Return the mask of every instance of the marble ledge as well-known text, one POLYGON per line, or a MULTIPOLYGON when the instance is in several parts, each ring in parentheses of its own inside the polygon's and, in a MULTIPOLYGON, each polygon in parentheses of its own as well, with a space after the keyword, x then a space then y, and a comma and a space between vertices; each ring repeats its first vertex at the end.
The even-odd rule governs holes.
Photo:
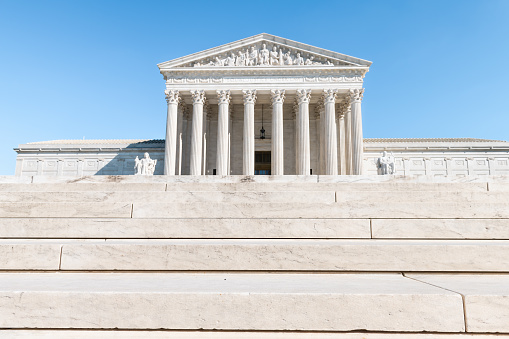
POLYGON ((431 333, 401 333, 389 332, 385 333, 353 332, 342 333, 310 332, 306 332, 280 331, 276 332, 268 331, 261 332, 249 331, 190 331, 132 330, 64 330, 0 330, 0 337, 6 339, 24 339, 31 338, 46 339, 66 339, 70 338, 77 339, 151 339, 236 339, 240 338, 247 339, 499 339, 503 337, 508 338, 509 335, 456 333, 457 334, 431 333))
POLYGON ((266 203, 262 202, 252 203, 197 203, 191 204, 169 203, 149 203, 141 202, 133 204, 133 218, 141 219, 148 218, 313 218, 387 218, 391 219, 450 218, 488 218, 505 219, 509 218, 509 202, 491 203, 452 203, 434 202, 417 204, 413 202, 392 203, 388 201, 361 204, 357 202, 339 203, 266 203))
POLYGON ((350 331, 354 330, 415 332, 424 331, 460 333, 464 331, 463 310, 461 295, 394 274, 322 274, 318 275, 302 274, 201 274, 119 273, 16 274, 0 273, 0 299, 2 303, 0 310, 0 327, 16 328, 75 329, 117 329, 240 330, 273 331, 291 330, 312 331, 350 331))
POLYGON ((112 238, 137 238, 141 239, 160 238, 292 238, 371 238, 369 219, 223 219, 148 219, 144 220, 134 219, 90 218, 9 218, 0 220, 0 233, 3 238, 112 238))
POLYGON ((97 270, 101 271, 120 270, 221 271, 328 271, 342 272, 346 271, 385 272, 509 272, 509 245, 508 241, 438 240, 317 240, 233 239, 229 240, 199 239, 194 240, 175 239, 171 240, 118 240, 71 242, 66 242, 62 249, 61 270, 97 270))
POLYGON ((442 183, 509 183, 509 176, 471 176, 461 177, 453 176, 399 175, 392 176, 370 175, 361 175, 357 176, 351 175, 332 176, 322 175, 299 176, 295 175, 271 176, 246 176, 242 175, 220 176, 191 176, 187 175, 177 176, 166 176, 162 175, 146 176, 122 175, 101 175, 77 177, 71 176, 56 176, 36 175, 34 176, 0 176, 0 183, 84 183, 125 182, 130 183, 134 182, 153 183, 163 182, 176 183, 240 183, 257 182, 261 183, 270 182, 302 182, 311 183, 315 182, 326 183, 350 183, 363 182, 367 183, 388 182, 442 183))
POLYGON ((509 333, 509 275, 498 275, 494 274, 476 275, 457 274, 459 275, 445 274, 408 274, 408 277, 425 283, 447 289, 463 295, 464 299, 467 328, 467 332, 478 333, 509 333))

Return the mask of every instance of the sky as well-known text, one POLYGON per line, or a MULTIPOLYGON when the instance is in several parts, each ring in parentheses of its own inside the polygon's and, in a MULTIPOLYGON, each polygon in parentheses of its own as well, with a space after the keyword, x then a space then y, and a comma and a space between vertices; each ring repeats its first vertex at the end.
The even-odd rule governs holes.
POLYGON ((365 92, 362 106, 364 138, 419 138, 462 137, 509 140, 509 0, 462 0, 394 1, 390 0, 336 1, 111 1, 51 1, 0 0, 0 175, 14 175, 16 154, 12 149, 27 142, 63 139, 164 139, 166 123, 166 103, 164 97, 164 80, 156 64, 264 32, 374 62, 364 81, 365 92))

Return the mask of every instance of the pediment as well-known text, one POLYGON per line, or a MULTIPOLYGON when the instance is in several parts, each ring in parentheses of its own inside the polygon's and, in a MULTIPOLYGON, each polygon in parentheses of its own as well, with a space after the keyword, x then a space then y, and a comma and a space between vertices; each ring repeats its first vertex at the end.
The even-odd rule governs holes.
POLYGON ((161 71, 178 68, 210 68, 215 69, 237 67, 317 67, 335 67, 339 66, 348 67, 369 67, 372 62, 342 54, 268 34, 264 33, 251 37, 172 60, 158 64, 161 71))

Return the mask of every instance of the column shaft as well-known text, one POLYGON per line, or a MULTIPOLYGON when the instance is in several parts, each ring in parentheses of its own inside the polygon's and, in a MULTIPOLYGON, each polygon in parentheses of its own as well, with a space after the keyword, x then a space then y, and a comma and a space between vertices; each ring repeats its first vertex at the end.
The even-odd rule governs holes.
POLYGON ((325 120, 324 113, 323 100, 322 103, 319 108, 320 122, 320 134, 319 138, 320 146, 320 152, 319 157, 320 163, 319 174, 325 174, 325 120))
POLYGON ((222 176, 229 175, 228 170, 229 148, 228 144, 229 132, 229 114, 230 90, 217 90, 218 102, 218 122, 217 145, 216 170, 216 174, 222 176))
POLYGON ((338 122, 338 132, 339 130, 338 141, 338 174, 344 175, 346 174, 345 143, 345 121, 344 116, 342 113, 339 117, 338 122))
POLYGON ((178 153, 177 157, 178 159, 176 162, 175 173, 179 175, 181 175, 182 165, 182 152, 183 148, 182 141, 183 126, 184 114, 185 107, 181 102, 179 103, 178 112, 177 137, 178 144, 177 145, 178 149, 178 153))
POLYGON ((297 90, 298 109, 297 116, 297 131, 296 135, 297 139, 297 147, 296 151, 297 159, 296 175, 310 175, 310 142, 309 119, 309 105, 311 90, 297 90))
POLYGON ((348 108, 345 112, 344 122, 345 126, 345 175, 352 175, 352 135, 351 112, 351 104, 349 98, 347 104, 348 108))
POLYGON ((175 175, 176 162, 177 140, 178 112, 179 92, 175 90, 168 90, 165 91, 167 103, 167 123, 166 130, 165 147, 164 170, 164 175, 175 175))
POLYGON ((283 131, 283 106, 285 90, 271 90, 272 97, 272 103, 273 107, 272 112, 272 132, 271 155, 271 175, 284 175, 284 160, 283 131))
POLYGON ((336 133, 335 110, 335 105, 336 91, 330 89, 324 91, 325 121, 325 151, 324 149, 325 157, 325 175, 337 175, 337 144, 336 133))
POLYGON ((352 175, 362 175, 363 153, 363 139, 362 126, 361 103, 364 89, 356 89, 354 90, 350 90, 350 94, 352 101, 351 107, 352 121, 352 175))
POLYGON ((203 107, 205 99, 204 91, 194 90, 196 91, 191 91, 193 98, 193 106, 192 127, 190 161, 190 175, 200 175, 202 170, 201 165, 202 158, 203 122, 203 107))
POLYGON ((254 107, 256 99, 256 90, 243 90, 244 106, 244 114, 243 137, 243 175, 254 175, 255 165, 255 146, 254 123, 254 107))

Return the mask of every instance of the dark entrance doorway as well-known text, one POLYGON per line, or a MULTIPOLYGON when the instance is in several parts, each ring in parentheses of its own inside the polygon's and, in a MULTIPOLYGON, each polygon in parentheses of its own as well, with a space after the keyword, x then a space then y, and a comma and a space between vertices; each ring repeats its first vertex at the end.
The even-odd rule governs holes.
POLYGON ((270 175, 271 173, 271 152, 269 151, 256 151, 255 154, 255 175, 270 175))

